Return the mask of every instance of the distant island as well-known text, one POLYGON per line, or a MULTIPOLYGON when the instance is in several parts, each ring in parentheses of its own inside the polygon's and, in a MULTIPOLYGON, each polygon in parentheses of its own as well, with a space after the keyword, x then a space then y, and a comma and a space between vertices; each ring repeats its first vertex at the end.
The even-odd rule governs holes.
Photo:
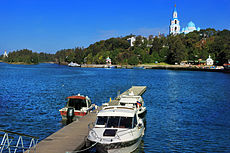
POLYGON ((186 34, 171 35, 165 36, 164 35, 144 37, 140 36, 130 35, 124 37, 112 38, 106 40, 102 40, 93 44, 86 48, 78 47, 70 49, 65 49, 57 51, 55 54, 50 54, 42 52, 41 53, 37 53, 27 49, 19 50, 8 53, 7 57, 2 55, 0 58, 3 62, 21 64, 35 64, 47 62, 52 62, 62 64, 66 64, 72 62, 83 64, 105 64, 107 58, 112 59, 112 64, 121 65, 131 65, 155 63, 175 64, 183 62, 200 64, 203 61, 207 59, 210 55, 214 61, 214 65, 222 65, 227 62, 230 57, 230 31, 228 30, 217 31, 214 29, 209 28, 204 30, 196 31, 186 34), (135 40, 132 45, 128 40, 133 37, 135 37, 135 40))

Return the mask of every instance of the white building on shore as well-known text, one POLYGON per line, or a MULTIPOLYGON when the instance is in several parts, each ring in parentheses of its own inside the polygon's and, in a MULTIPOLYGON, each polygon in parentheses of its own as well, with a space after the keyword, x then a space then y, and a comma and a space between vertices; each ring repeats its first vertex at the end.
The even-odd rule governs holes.
POLYGON ((213 59, 212 61, 210 54, 208 59, 206 59, 206 65, 213 65, 213 59))
POLYGON ((3 55, 4 58, 7 58, 8 56, 7 51, 6 53, 6 49, 3 55))
POLYGON ((106 63, 107 65, 111 65, 111 60, 108 56, 106 59, 106 63))
POLYGON ((131 47, 134 46, 134 41, 135 43, 136 39, 133 35, 132 37, 127 39, 130 44, 131 47))

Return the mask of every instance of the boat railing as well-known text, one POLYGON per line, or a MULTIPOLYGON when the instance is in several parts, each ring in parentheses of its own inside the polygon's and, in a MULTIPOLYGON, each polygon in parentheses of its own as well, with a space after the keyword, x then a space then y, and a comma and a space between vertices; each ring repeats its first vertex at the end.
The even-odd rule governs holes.
MULTIPOLYGON (((97 139, 108 141, 112 142, 111 141, 111 138, 106 138, 102 137, 104 138, 98 136, 97 134, 93 129, 95 126, 95 122, 91 122, 93 123, 88 124, 88 128, 89 132, 92 132, 94 137, 97 139)), ((125 129, 117 131, 115 137, 114 138, 121 140, 121 136, 123 136, 127 134, 130 134, 130 132, 133 136, 133 133, 131 129, 125 129)))
POLYGON ((116 133, 115 138, 122 139, 120 137, 131 133, 132 134, 133 134, 131 129, 123 129, 125 130, 121 130, 117 132, 116 133))
POLYGON ((94 137, 97 139, 101 139, 93 129, 95 126, 95 122, 91 122, 93 123, 89 123, 88 126, 88 133, 91 132, 92 132, 94 137))
POLYGON ((11 153, 12 152, 14 153, 19 152, 23 152, 23 153, 27 151, 28 153, 32 150, 34 153, 36 150, 36 146, 38 142, 39 138, 39 137, 32 136, 20 133, 0 129, 0 137, 2 140, 1 139, 0 149, 0 153, 9 151, 7 152, 11 153))

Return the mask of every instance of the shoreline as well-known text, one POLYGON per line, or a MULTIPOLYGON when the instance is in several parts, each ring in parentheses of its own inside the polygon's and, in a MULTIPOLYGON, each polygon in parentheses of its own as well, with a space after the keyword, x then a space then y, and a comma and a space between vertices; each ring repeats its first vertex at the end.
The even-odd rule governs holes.
MULTIPOLYGON (((4 63, 16 65, 35 65, 37 64, 32 64, 31 62, 31 64, 22 62, 13 62, 9 63, 9 62, 0 61, 2 63, 4 63)), ((36 63, 38 64, 40 63, 36 63)))
POLYGON ((149 65, 141 64, 136 66, 128 65, 114 65, 98 64, 85 64, 80 66, 83 68, 109 68, 126 69, 155 69, 172 70, 179 70, 196 71, 200 71, 217 72, 225 72, 224 69, 211 69, 207 67, 201 67, 185 65, 149 65))
MULTIPOLYGON (((176 70, 193 71, 197 71, 214 72, 221 72, 228 73, 228 71, 225 71, 222 67, 219 69, 210 69, 209 67, 205 66, 199 67, 196 65, 157 65, 143 64, 139 64, 135 66, 131 65, 115 65, 97 64, 83 64, 79 67, 84 68, 105 68, 128 69, 155 69, 172 70, 176 70)), ((35 64, 31 64, 20 62, 16 62, 12 63, 8 63, 9 64, 27 65, 37 65, 35 64)), ((49 62, 41 62, 44 63, 51 64, 68 65, 68 63, 49 62)), ((0 61, 1 62, 6 63, 8 62, 6 62, 0 61)), ((40 64, 39 62, 38 64, 40 64)))
POLYGON ((1 60, 0 61, 2 63, 4 63, 16 65, 37 65, 42 63, 53 64, 57 64, 59 63, 51 62, 46 62, 36 63, 32 63, 18 62, 5 62, 1 60))

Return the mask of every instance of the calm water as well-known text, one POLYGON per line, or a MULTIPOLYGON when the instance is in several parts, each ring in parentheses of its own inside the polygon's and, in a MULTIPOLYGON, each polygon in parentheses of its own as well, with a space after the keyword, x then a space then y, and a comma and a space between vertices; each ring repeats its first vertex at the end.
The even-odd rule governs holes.
POLYGON ((115 98, 118 90, 122 92, 134 85, 143 85, 147 86, 147 91, 143 96, 148 111, 147 116, 147 125, 145 135, 138 152, 230 152, 230 74, 210 72, 177 71, 165 70, 142 70, 120 69, 71 68, 54 64, 26 65, 9 65, 4 63, 0 63, 0 128, 37 136, 43 139, 63 127, 58 110, 64 106, 66 101, 65 97, 79 93, 87 95, 98 105, 108 101, 110 97, 115 98))

